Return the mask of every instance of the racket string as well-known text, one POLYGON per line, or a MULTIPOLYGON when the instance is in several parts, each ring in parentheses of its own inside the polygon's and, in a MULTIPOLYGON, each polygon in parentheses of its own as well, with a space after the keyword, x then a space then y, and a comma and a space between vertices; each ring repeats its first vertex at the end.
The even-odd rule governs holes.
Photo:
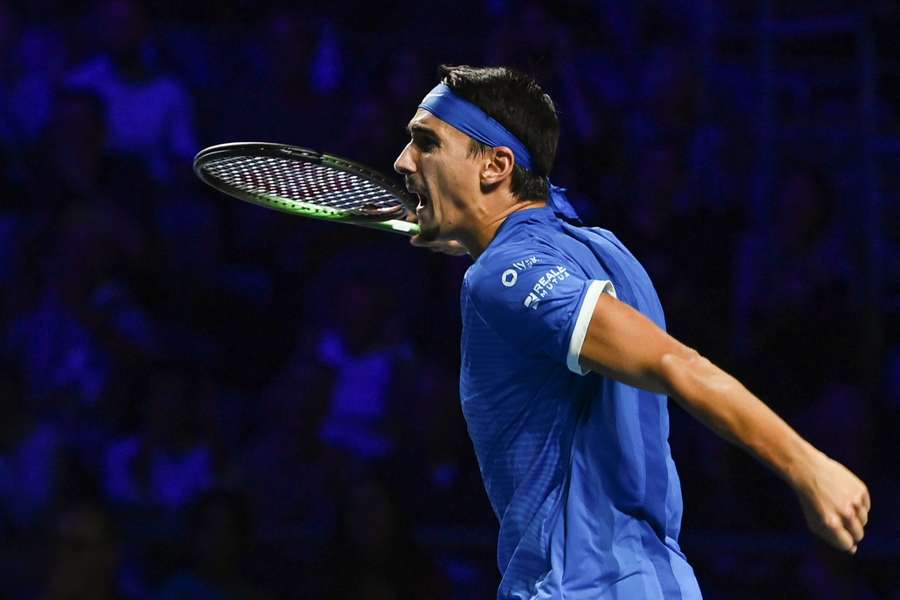
POLYGON ((393 207, 399 204, 398 199, 376 184, 361 176, 316 164, 274 157, 258 156, 226 157, 210 161, 203 167, 208 173, 230 185, 253 194, 279 197, 291 200, 320 205, 339 210, 376 209, 393 207))

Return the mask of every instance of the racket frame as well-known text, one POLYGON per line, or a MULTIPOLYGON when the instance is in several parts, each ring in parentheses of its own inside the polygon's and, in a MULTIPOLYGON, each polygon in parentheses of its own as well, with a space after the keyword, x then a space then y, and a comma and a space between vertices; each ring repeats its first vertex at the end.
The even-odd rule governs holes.
POLYGON ((343 223, 412 236, 419 233, 419 225, 401 218, 383 218, 409 215, 409 207, 416 204, 414 197, 379 173, 361 164, 335 156, 300 147, 268 142, 231 142, 208 147, 200 151, 194 158, 193 169, 198 178, 215 189, 243 201, 288 214, 337 223, 343 223), (205 172, 204 165, 215 159, 242 156, 271 157, 315 164, 342 171, 372 182, 398 198, 401 203, 400 210, 391 210, 385 215, 352 211, 285 198, 275 195, 251 193, 205 172))

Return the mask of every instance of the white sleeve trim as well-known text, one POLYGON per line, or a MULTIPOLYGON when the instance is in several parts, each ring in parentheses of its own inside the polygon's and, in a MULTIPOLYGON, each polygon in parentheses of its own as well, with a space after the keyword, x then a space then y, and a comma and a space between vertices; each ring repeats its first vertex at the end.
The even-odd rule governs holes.
POLYGON ((584 376, 588 371, 582 369, 580 363, 580 356, 584 341, 596 303, 602 293, 607 293, 616 298, 616 292, 611 280, 593 280, 585 293, 570 340, 567 358, 567 366, 571 372, 584 376))

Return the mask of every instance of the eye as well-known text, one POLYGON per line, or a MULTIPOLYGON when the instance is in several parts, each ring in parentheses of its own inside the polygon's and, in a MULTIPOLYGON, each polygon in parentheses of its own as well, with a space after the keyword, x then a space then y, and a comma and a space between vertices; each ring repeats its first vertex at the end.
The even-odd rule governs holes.
POLYGON ((418 148, 424 152, 427 152, 432 150, 438 146, 437 141, 429 136, 414 135, 413 142, 418 148))

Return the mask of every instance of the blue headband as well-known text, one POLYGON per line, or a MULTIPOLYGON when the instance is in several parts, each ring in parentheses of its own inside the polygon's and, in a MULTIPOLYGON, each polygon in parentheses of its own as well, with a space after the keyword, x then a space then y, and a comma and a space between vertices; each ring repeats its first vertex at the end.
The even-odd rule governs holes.
MULTIPOLYGON (((445 122, 476 140, 492 148, 504 146, 512 150, 517 164, 527 171, 531 171, 532 167, 531 157, 525 145, 502 125, 474 104, 455 94, 447 85, 440 83, 427 94, 419 106, 445 122)), ((565 195, 565 190, 549 183, 549 204, 556 214, 570 221, 581 222, 565 195)))
POLYGON ((502 125, 477 106, 458 96, 446 84, 440 83, 427 94, 419 106, 466 134, 489 147, 495 148, 501 146, 509 147, 513 151, 517 163, 527 171, 532 170, 531 157, 525 145, 502 125))

